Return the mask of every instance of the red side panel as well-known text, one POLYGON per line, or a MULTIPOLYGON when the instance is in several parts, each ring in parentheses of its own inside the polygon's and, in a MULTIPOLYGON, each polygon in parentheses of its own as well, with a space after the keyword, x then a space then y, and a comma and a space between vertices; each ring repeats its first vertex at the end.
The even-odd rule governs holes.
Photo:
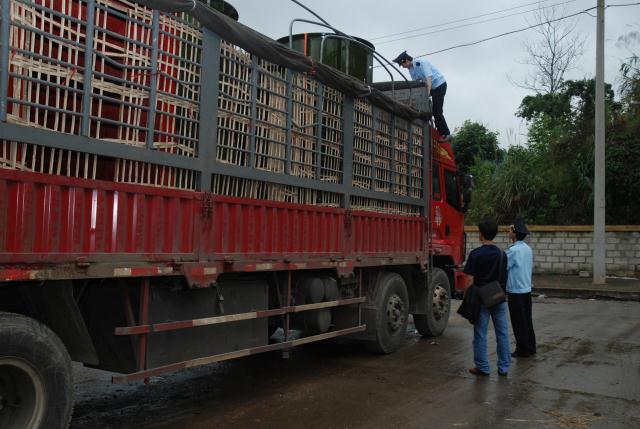
POLYGON ((270 261, 282 263, 313 260, 320 262, 341 259, 361 260, 368 258, 402 258, 412 264, 425 259, 425 218, 350 211, 341 209, 207 195, 201 193, 62 177, 0 169, 0 264, 56 263, 61 262, 94 261, 111 262, 116 255, 119 261, 230 261, 241 262, 270 261))
POLYGON ((297 254, 301 256, 332 255, 341 254, 344 250, 344 210, 236 198, 216 196, 214 200, 211 227, 203 233, 202 251, 209 254, 227 254, 260 255, 264 257, 279 257, 297 254))
POLYGON ((353 252, 357 254, 372 254, 393 255, 399 253, 419 253, 424 251, 424 244, 425 225, 424 218, 386 215, 367 212, 355 212, 353 216, 353 229, 354 233, 353 252))
POLYGON ((195 193, 157 189, 133 185, 106 183, 20 172, 0 169, 0 260, 19 262, 30 255, 49 262, 65 259, 63 255, 88 255, 122 253, 131 253, 152 255, 173 254, 196 254, 195 228, 201 206, 195 193))

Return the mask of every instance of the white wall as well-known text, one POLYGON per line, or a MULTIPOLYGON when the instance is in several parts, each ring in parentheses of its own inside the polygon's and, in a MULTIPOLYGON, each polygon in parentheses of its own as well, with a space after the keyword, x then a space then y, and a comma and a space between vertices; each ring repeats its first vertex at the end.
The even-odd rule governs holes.
MULTIPOLYGON (((535 226, 529 226, 531 233, 525 240, 534 251, 534 273, 541 274, 576 274, 580 271, 592 272, 593 240, 591 227, 535 226)), ((640 227, 632 226, 608 226, 606 236, 606 263, 607 275, 634 277, 640 278, 640 227)), ((467 237, 467 250, 469 251, 480 245, 476 227, 466 227, 467 237)), ((510 244, 506 227, 500 227, 500 231, 494 241, 499 246, 504 249, 510 244)))

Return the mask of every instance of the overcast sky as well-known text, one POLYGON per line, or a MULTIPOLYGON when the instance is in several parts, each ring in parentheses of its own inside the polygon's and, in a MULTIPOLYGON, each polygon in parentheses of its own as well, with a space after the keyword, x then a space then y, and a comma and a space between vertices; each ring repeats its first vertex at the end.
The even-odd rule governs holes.
MULTIPOLYGON (((491 1, 465 0, 432 1, 427 0, 300 0, 333 26, 346 33, 372 41, 379 52, 390 60, 405 49, 414 57, 463 43, 471 42, 528 26, 536 22, 533 11, 539 6, 560 5, 559 9, 567 15, 595 6, 597 0, 547 0, 536 3, 532 0, 495 0, 491 1), (380 37, 487 14, 505 9, 511 10, 457 23, 381 39, 380 37), (491 21, 446 31, 442 29, 487 20, 491 21), (438 30, 434 33, 390 42, 390 40, 438 30)), ((525 57, 522 45, 524 40, 539 37, 535 31, 529 30, 468 47, 460 48, 426 57, 445 75, 448 85, 444 108, 445 116, 451 129, 458 127, 467 119, 480 122, 493 131, 498 131, 501 146, 526 143, 526 125, 514 115, 522 98, 531 93, 510 83, 509 76, 521 81, 529 69, 520 63, 525 57)), ((291 20, 297 18, 316 19, 290 0, 229 0, 238 11, 241 22, 273 38, 287 36, 291 20)), ((630 51, 616 44, 619 37, 633 31, 640 31, 640 6, 606 8, 605 35, 605 80, 615 85, 621 61, 630 56, 630 51)), ((596 11, 592 10, 593 17, 583 14, 576 18, 577 29, 586 39, 584 54, 575 67, 565 77, 578 79, 595 76, 595 57, 596 11)), ((319 27, 296 23, 293 33, 324 31, 319 27)), ((389 80, 386 72, 378 68, 374 74, 374 81, 389 80)), ((635 4, 638 0, 616 0, 605 4, 635 4)), ((640 46, 635 45, 635 52, 640 54, 640 46)))

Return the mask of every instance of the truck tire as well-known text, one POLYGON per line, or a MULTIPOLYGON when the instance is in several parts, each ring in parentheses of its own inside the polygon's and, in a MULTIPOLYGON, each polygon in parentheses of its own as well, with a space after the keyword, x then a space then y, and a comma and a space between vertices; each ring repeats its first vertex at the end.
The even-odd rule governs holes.
POLYGON ((427 314, 414 314, 413 317, 415 327, 422 336, 429 337, 440 336, 444 331, 448 323, 451 303, 451 290, 448 277, 445 271, 435 267, 432 274, 432 280, 425 296, 427 301, 426 306, 427 310, 427 314))
POLYGON ((399 349, 404 344, 406 336, 408 317, 409 301, 408 294, 405 282, 399 274, 393 273, 383 273, 379 280, 376 293, 375 306, 376 311, 375 324, 374 328, 376 339, 366 343, 368 349, 376 353, 385 354, 391 353, 399 349))
POLYGON ((0 387, 0 427, 4 429, 52 429, 67 428, 71 418, 73 403, 73 383, 70 357, 63 344, 56 334, 40 322, 18 314, 0 312, 0 387))

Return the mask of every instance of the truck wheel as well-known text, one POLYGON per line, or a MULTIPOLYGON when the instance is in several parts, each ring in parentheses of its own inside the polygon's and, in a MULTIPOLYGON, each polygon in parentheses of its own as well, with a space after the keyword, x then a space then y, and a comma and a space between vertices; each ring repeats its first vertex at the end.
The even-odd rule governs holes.
POLYGON ((406 336, 408 317, 409 300, 406 286, 404 281, 401 276, 395 273, 384 273, 379 280, 375 303, 376 312, 375 323, 375 328, 376 340, 367 343, 367 347, 373 352, 386 354, 391 353, 399 349, 404 343, 406 336))
POLYGON ((427 303, 426 302, 427 314, 413 314, 415 327, 422 336, 430 337, 442 335, 448 323, 451 301, 451 290, 448 277, 445 271, 438 268, 434 268, 432 276, 432 280, 428 287, 426 295, 427 303))
POLYGON ((70 357, 63 344, 56 334, 40 322, 18 314, 0 312, 0 387, 0 427, 10 429, 68 428, 71 416, 73 403, 73 384, 70 357))

